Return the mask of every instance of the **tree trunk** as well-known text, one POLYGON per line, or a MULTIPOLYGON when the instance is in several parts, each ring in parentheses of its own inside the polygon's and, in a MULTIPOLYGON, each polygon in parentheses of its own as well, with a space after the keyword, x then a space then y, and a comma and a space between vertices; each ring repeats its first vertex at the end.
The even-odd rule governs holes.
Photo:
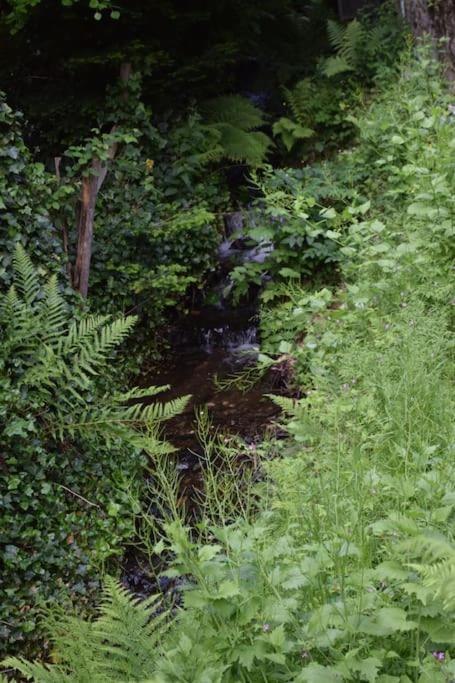
MULTIPOLYGON (((78 237, 76 259, 73 274, 73 287, 80 293, 83 298, 87 298, 88 290, 93 238, 96 200, 108 172, 108 165, 95 158, 91 161, 90 173, 87 177, 83 177, 82 182, 79 216, 77 230, 78 237)), ((120 76, 121 81, 126 84, 131 74, 131 64, 127 63, 121 65, 120 76)), ((109 160, 113 160, 117 152, 118 145, 114 143, 110 148, 108 154, 109 160)), ((115 125, 110 132, 115 132, 115 125)))
POLYGON ((443 51, 450 62, 451 71, 453 71, 455 64, 455 0, 404 0, 401 6, 404 11, 405 16, 416 36, 430 35, 435 40, 446 38, 446 47, 443 51))
POLYGON ((92 174, 82 179, 81 201, 78 225, 78 238, 76 262, 74 267, 73 286, 85 299, 87 297, 92 249, 94 219, 96 200, 99 191, 98 187, 101 170, 101 162, 96 159, 92 161, 91 168, 92 174))

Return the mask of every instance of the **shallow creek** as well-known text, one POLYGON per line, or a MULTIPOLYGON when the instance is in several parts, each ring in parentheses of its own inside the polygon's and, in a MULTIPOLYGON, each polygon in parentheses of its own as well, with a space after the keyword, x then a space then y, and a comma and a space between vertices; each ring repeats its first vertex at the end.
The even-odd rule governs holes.
MULTIPOLYGON (((184 412, 166 424, 164 435, 178 450, 174 460, 181 477, 182 496, 190 498, 194 487, 198 488, 201 483, 201 448, 197 438, 195 410, 202 406, 207 406, 212 425, 222 433, 239 435, 251 444, 261 439, 267 429, 273 428, 274 419, 279 412, 276 405, 264 395, 268 392, 280 393, 282 382, 280 372, 272 370, 247 392, 243 392, 236 388, 217 390, 215 376, 221 379, 231 376, 256 359, 258 346, 254 312, 250 309, 228 310, 205 309, 185 319, 183 327, 175 332, 180 342, 174 349, 173 356, 161 370, 150 374, 143 383, 151 385, 170 385, 172 389, 160 395, 163 401, 191 393, 191 399, 184 412)), ((125 558, 123 583, 141 598, 157 591, 156 581, 145 559, 135 553, 125 558)), ((174 590, 164 578, 159 583, 162 590, 174 590)))
MULTIPOLYGON (((218 432, 240 436, 250 444, 261 439, 279 412, 277 406, 265 396, 268 392, 281 393, 283 385, 283 376, 279 366, 273 367, 266 376, 245 392, 234 386, 220 390, 215 381, 229 378, 257 360, 259 346, 256 310, 254 306, 235 308, 220 303, 219 306, 210 306, 190 312, 176 327, 170 339, 172 354, 161 367, 147 374, 141 381, 142 386, 155 385, 169 385, 171 389, 159 395, 159 400, 168 400, 185 395, 192 395, 184 412, 165 424, 164 435, 178 450, 175 457, 176 467, 180 474, 182 495, 190 497, 192 488, 201 485, 201 447, 197 438, 196 410, 203 406, 207 407, 211 423, 218 432)), ((144 561, 135 555, 126 559, 123 577, 124 584, 140 596, 156 591, 156 583, 144 561)), ((238 258, 239 252, 245 261, 264 257, 259 251, 243 250, 225 240, 220 248, 220 261, 226 262, 233 255, 238 258)), ((229 267, 225 271, 228 280, 229 267)))

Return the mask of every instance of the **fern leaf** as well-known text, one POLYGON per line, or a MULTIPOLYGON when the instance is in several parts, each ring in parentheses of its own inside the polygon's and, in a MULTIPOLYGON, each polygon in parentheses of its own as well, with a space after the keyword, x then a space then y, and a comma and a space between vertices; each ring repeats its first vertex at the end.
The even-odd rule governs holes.
POLYGON ((39 293, 40 287, 36 271, 30 259, 21 244, 17 244, 13 258, 13 262, 16 286, 23 299, 28 306, 31 306, 39 293))
POLYGON ((344 41, 345 29, 341 24, 333 20, 329 19, 327 23, 327 31, 330 43, 333 48, 337 51, 341 50, 344 41))
POLYGON ((22 659, 10 658, 4 663, 14 668, 27 678, 39 683, 128 683, 146 680, 154 674, 159 641, 168 626, 168 613, 160 609, 160 597, 154 596, 142 602, 133 597, 117 582, 107 577, 98 616, 93 622, 87 622, 73 616, 65 616, 53 625, 55 658, 59 661, 59 665, 43 665, 39 663, 29 663, 22 659))
POLYGON ((86 340, 92 337, 95 331, 103 325, 109 320, 109 316, 104 315, 93 316, 88 316, 79 321, 75 321, 71 324, 66 338, 62 340, 61 349, 62 353, 70 353, 80 347, 84 346, 86 340))
POLYGON ((288 397, 271 394, 267 394, 267 397, 271 400, 285 413, 289 414, 293 414, 298 406, 298 402, 294 399, 288 397))
POLYGON ((325 62, 324 67, 324 74, 329 78, 339 75, 339 74, 348 72, 353 70, 353 66, 347 62, 345 58, 339 55, 337 56, 328 58, 325 62))
POLYGON ((336 56, 328 58, 325 62, 323 69, 324 74, 328 77, 332 77, 345 72, 354 70, 358 62, 358 54, 359 48, 365 36, 365 30, 360 22, 355 18, 344 27, 332 20, 328 20, 328 32, 329 40, 336 52, 336 56))
POLYGON ((221 141, 226 157, 236 162, 244 162, 252 166, 258 166, 262 164, 270 147, 272 142, 268 136, 261 132, 247 132, 228 124, 218 124, 221 134, 221 141))
POLYGON ((53 275, 44 287, 45 298, 42 309, 42 317, 45 328, 45 332, 43 336, 47 339, 51 339, 60 336, 62 329, 67 325, 66 308, 65 303, 58 290, 57 276, 53 275))
POLYGON ((339 51, 341 57, 345 59, 348 64, 356 65, 358 50, 364 36, 364 29, 360 22, 356 18, 347 24, 344 32, 342 45, 339 51))
POLYGON ((38 663, 31 663, 21 658, 16 658, 12 657, 3 661, 3 664, 16 670, 20 673, 28 680, 34 681, 34 683, 63 683, 67 682, 71 683, 75 683, 75 679, 73 678, 62 669, 56 666, 48 666, 38 663))
POLYGON ((150 398, 170 389, 170 385, 164 385, 160 386, 149 386, 144 388, 134 387, 126 392, 117 394, 114 396, 114 400, 119 403, 126 402, 132 400, 136 400, 144 398, 150 398))
POLYGON ((251 103, 249 100, 239 95, 227 95, 215 98, 205 103, 202 108, 208 122, 217 124, 220 123, 225 123, 239 129, 247 132, 264 125, 264 115, 262 111, 251 103))

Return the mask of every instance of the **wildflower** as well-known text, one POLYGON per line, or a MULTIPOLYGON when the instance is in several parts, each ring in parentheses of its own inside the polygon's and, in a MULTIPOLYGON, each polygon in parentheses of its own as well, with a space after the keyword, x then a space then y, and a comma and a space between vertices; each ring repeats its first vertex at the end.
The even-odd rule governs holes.
POLYGON ((145 163, 146 168, 147 172, 151 172, 153 170, 154 166, 155 163, 153 159, 147 159, 145 163))
POLYGON ((271 627, 269 623, 264 623, 262 629, 264 633, 271 631, 271 627))
POLYGON ((432 655, 437 661, 442 662, 445 660, 445 652, 441 651, 434 651, 433 650, 432 655))

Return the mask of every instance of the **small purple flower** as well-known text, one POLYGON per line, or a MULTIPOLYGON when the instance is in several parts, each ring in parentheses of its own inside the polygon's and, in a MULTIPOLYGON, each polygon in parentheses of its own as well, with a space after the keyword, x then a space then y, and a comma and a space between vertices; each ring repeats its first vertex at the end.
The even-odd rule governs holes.
POLYGON ((445 660, 445 652, 441 651, 434 651, 433 650, 432 655, 437 661, 442 662, 445 660))
POLYGON ((269 632, 271 629, 271 627, 269 623, 264 623, 262 629, 264 633, 269 632))

